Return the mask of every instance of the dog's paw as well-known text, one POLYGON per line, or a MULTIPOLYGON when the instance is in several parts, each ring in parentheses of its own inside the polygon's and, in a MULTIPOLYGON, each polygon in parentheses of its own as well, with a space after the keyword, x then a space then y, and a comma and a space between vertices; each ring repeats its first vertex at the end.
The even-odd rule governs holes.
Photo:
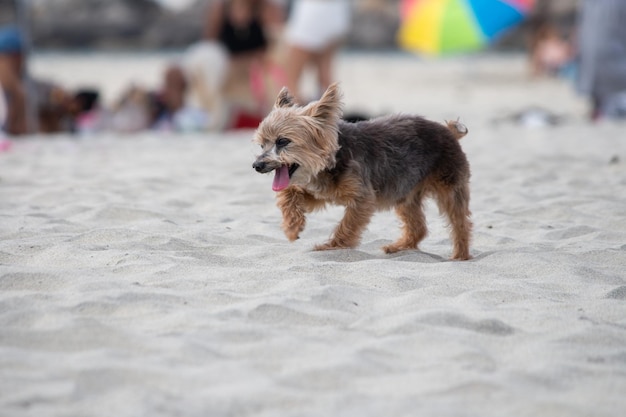
POLYGON ((313 250, 316 251, 321 251, 337 249, 337 248, 332 246, 328 243, 323 243, 325 244, 319 244, 314 246, 313 250))
POLYGON ((295 240, 299 239, 299 232, 301 231, 295 230, 286 230, 284 231, 287 238, 290 242, 294 242, 295 240))
POLYGON ((462 261, 471 260, 473 257, 468 253, 456 253, 452 255, 450 259, 456 261, 462 261))
POLYGON ((281 226, 284 233, 288 240, 292 242, 299 239, 299 234, 304 230, 305 224, 305 219, 303 216, 299 216, 295 218, 288 217, 284 220, 281 226))
POLYGON ((391 244, 389 245, 383 246, 382 249, 386 254, 391 254, 396 253, 401 250, 400 248, 393 244, 391 244))
POLYGON ((342 249, 348 249, 351 247, 341 245, 338 243, 334 241, 328 241, 328 242, 314 246, 314 250, 317 251, 335 250, 342 249))
POLYGON ((382 250, 387 254, 392 254, 408 250, 414 250, 417 248, 413 247, 403 246, 392 244, 391 245, 387 245, 382 247, 382 250))
POLYGON ((303 231, 304 227, 304 222, 289 222, 291 223, 284 222, 282 226, 283 231, 288 240, 292 242, 299 239, 299 234, 303 231))

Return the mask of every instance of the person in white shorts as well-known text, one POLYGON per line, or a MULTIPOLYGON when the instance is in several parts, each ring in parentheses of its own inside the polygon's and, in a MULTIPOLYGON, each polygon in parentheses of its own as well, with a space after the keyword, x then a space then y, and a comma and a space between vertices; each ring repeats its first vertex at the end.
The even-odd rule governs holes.
POLYGON ((304 104, 300 89, 300 81, 306 66, 312 64, 317 74, 318 94, 326 90, 333 80, 332 70, 334 57, 339 45, 350 29, 350 0, 295 0, 288 20, 285 34, 288 51, 286 65, 287 81, 289 90, 301 104, 304 104))

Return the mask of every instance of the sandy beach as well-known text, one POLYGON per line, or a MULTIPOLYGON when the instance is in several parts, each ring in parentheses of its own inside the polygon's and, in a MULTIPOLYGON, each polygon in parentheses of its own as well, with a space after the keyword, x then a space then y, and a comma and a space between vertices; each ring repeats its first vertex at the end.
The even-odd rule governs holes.
MULTIPOLYGON (((251 167, 257 150, 251 142, 252 132, 218 133, 30 137, 14 142, 11 151, 0 154, 0 416, 468 416, 589 417, 625 415, 626 394, 626 138, 623 124, 606 121, 593 125, 585 119, 586 105, 566 80, 529 80, 524 55, 492 55, 425 61, 404 55, 344 54, 337 65, 348 111, 417 113, 437 121, 460 117, 471 132, 461 141, 472 167, 473 261, 453 262, 447 228, 433 204, 426 206, 430 233, 419 250, 386 255, 379 248, 399 236, 398 222, 392 212, 377 213, 357 249, 317 253, 310 249, 327 238, 343 213, 339 207, 309 216, 308 228, 296 243, 289 243, 280 230, 280 215, 268 175, 258 175, 251 167), (537 126, 534 120, 518 123, 512 115, 536 105, 561 118, 557 126, 537 126)), ((153 85, 170 56, 122 56, 41 55, 34 60, 32 70, 71 87, 94 85, 104 88, 109 101, 134 78, 153 85), (106 66, 113 58, 125 65, 106 66)))

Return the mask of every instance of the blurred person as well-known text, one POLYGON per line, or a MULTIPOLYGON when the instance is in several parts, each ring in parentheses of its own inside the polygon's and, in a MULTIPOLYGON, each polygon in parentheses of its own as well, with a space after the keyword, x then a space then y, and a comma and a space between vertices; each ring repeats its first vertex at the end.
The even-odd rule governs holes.
POLYGON ((602 117, 615 118, 626 118, 626 0, 584 0, 581 5, 578 43, 579 51, 579 68, 577 82, 577 89, 591 100, 591 119, 596 120, 602 117))
POLYGON ((5 122, 7 118, 8 108, 4 94, 0 83, 0 152, 7 151, 11 146, 11 142, 7 139, 5 134, 4 129, 5 122))
POLYGON ((181 67, 177 64, 171 64, 165 69, 160 87, 153 90, 134 84, 129 85, 122 93, 111 109, 109 114, 105 114, 101 123, 96 124, 97 130, 106 129, 126 133, 132 133, 150 129, 160 131, 201 131, 207 128, 206 113, 187 104, 186 95, 188 88, 187 78, 181 67))
POLYGON ((7 118, 8 109, 7 106, 6 100, 4 96, 4 93, 0 84, 0 135, 3 131, 4 124, 7 118))
POLYGON ((20 135, 28 133, 26 110, 26 101, 29 97, 37 102, 36 112, 38 131, 44 133, 69 132, 73 130, 75 117, 79 114, 81 110, 75 95, 54 83, 42 80, 32 80, 29 89, 24 81, 25 63, 23 39, 17 27, 5 27, 0 29, 0 90, 1 100, 4 105, 3 115, 0 119, 0 128, 10 135, 20 135))
POLYGON ((316 74, 317 87, 316 96, 318 97, 333 83, 333 67, 335 56, 343 39, 349 31, 351 18, 349 0, 294 0, 287 24, 285 36, 288 49, 286 67, 288 88, 300 103, 307 102, 302 96, 300 87, 302 77, 307 66, 312 65, 316 74))
POLYGON ((2 128, 10 135, 21 135, 27 133, 26 108, 26 87, 23 80, 24 68, 23 41, 18 29, 14 27, 5 27, 0 29, 0 92, 3 96, 6 108, 6 115, 5 115, 2 128))
POLYGON ((177 113, 185 107, 185 97, 187 90, 187 80, 181 68, 175 65, 171 65, 166 68, 163 76, 162 85, 160 90, 152 93, 149 102, 149 122, 153 128, 162 129, 167 129, 172 127, 173 121, 177 113))
POLYGON ((555 76, 560 74, 572 61, 574 57, 573 46, 567 41, 561 37, 556 27, 548 23, 543 23, 536 31, 531 42, 530 55, 531 72, 533 76, 555 76))
POLYGON ((265 53, 271 40, 279 29, 282 22, 282 10, 276 1, 268 0, 215 0, 210 3, 207 14, 204 30, 204 39, 218 42, 224 46, 233 60, 244 60, 255 55, 259 56, 265 53))
POLYGON ((150 110, 149 115, 151 128, 157 130, 171 130, 187 132, 192 131, 200 131, 205 130, 208 126, 208 122, 206 113, 200 109, 187 104, 186 95, 189 88, 187 78, 181 67, 177 65, 170 65, 165 72, 160 90, 150 94, 150 110))
POLYGON ((190 47, 184 57, 182 65, 187 76, 191 93, 195 95, 199 104, 211 114, 212 123, 215 128, 232 127, 254 127, 270 109, 274 98, 281 86, 282 72, 270 54, 270 49, 277 39, 283 23, 283 9, 278 0, 214 0, 209 4, 205 20, 203 42, 190 47))
POLYGON ((93 89, 81 89, 74 95, 72 103, 72 110, 75 115, 73 127, 73 132, 83 134, 91 133, 102 130, 103 122, 105 113, 101 107, 100 102, 100 91, 93 89))
POLYGON ((84 102, 85 98, 85 90, 79 90, 75 93, 64 88, 50 81, 38 80, 33 80, 31 90, 32 94, 37 100, 37 110, 38 132, 45 134, 67 132, 75 132, 77 127, 77 122, 82 116, 87 109, 84 102))
POLYGON ((132 84, 124 90, 119 98, 115 101, 110 110, 110 114, 106 116, 105 122, 102 126, 103 129, 124 133, 136 133, 150 128, 151 104, 149 90, 134 84, 132 84))

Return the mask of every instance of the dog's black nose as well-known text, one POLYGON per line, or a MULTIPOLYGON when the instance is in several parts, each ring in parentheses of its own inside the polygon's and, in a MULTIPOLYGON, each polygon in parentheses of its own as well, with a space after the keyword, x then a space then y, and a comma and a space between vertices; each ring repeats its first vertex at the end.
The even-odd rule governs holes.
POLYGON ((255 161, 252 166, 257 172, 263 172, 266 166, 265 162, 259 161, 255 161))

